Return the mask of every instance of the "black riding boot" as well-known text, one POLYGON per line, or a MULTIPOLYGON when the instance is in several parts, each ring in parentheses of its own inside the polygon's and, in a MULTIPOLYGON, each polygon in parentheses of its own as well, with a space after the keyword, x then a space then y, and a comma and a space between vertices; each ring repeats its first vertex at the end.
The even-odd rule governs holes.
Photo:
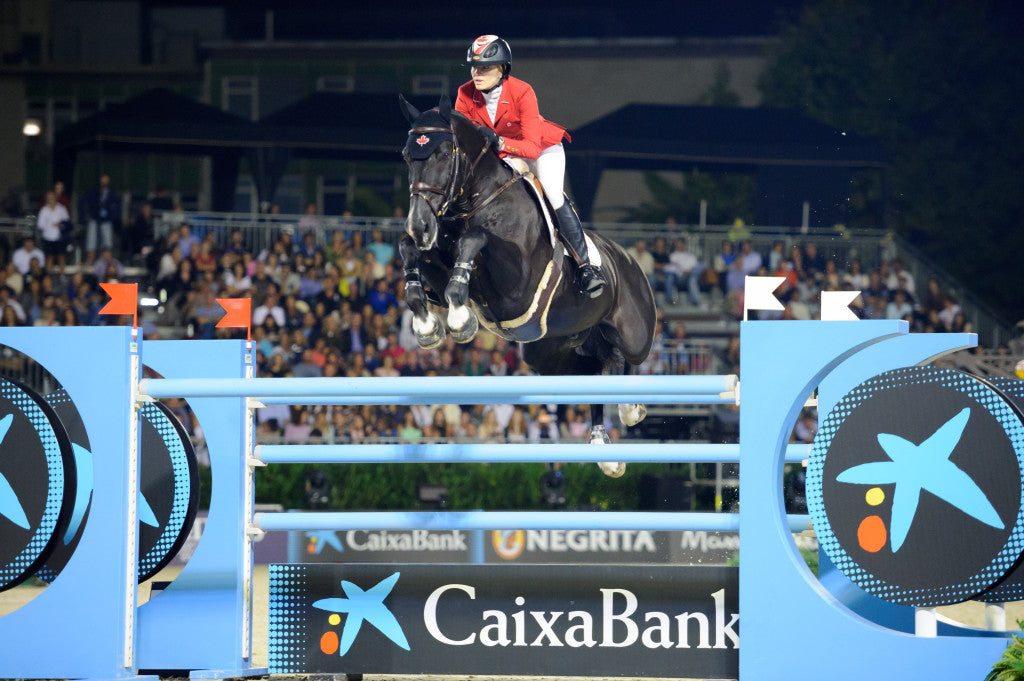
POLYGON ((607 282, 598 270, 591 265, 582 226, 578 216, 568 201, 565 201, 561 207, 555 210, 559 229, 565 240, 568 244, 571 252, 578 265, 576 283, 579 294, 595 298, 600 296, 607 282))

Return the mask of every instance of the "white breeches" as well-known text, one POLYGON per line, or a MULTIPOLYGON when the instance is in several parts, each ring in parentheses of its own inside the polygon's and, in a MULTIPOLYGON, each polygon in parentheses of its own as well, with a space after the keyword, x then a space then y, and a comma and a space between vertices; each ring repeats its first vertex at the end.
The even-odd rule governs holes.
POLYGON ((556 210, 564 204, 564 193, 565 157, 563 145, 560 143, 542 150, 537 160, 525 159, 534 175, 538 178, 551 205, 556 210))

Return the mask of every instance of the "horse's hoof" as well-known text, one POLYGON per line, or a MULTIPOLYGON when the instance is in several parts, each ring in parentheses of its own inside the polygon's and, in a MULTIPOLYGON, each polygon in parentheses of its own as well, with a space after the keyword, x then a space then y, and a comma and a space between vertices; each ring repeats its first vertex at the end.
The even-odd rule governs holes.
POLYGON ((476 315, 471 311, 465 308, 469 313, 468 318, 460 328, 451 327, 451 314, 449 314, 449 325, 452 338, 458 343, 463 344, 472 341, 477 335, 479 328, 479 322, 476 315))
POLYGON ((647 414, 646 406, 642 404, 633 403, 631 404, 618 404, 619 416, 624 425, 631 427, 643 421, 647 414))
POLYGON ((445 333, 440 319, 437 314, 430 312, 428 315, 428 323, 421 325, 415 317, 413 319, 413 329, 416 335, 417 341, 421 348, 426 349, 433 349, 439 347, 444 341, 445 333))
POLYGON ((598 462, 599 467, 605 475, 614 478, 618 478, 623 476, 626 470, 626 462, 598 462))
MULTIPOLYGON (((625 474, 626 468, 626 462, 597 462, 597 464, 604 474, 613 478, 618 478, 625 474)), ((611 442, 603 425, 592 426, 590 437, 590 444, 595 445, 605 445, 611 442)))

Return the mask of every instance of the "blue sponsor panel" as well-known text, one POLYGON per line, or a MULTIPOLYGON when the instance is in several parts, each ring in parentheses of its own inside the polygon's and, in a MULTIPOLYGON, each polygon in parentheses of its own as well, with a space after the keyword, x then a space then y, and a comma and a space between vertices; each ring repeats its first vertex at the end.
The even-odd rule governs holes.
POLYGON ((637 566, 626 571, 615 565, 511 565, 275 564, 270 567, 268 660, 271 673, 404 673, 732 678, 738 677, 739 623, 736 567, 637 566))

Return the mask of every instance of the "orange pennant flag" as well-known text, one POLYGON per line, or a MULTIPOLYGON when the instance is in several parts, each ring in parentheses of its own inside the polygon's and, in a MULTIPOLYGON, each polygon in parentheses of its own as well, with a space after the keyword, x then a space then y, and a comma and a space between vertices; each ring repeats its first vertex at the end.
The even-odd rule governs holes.
POLYGON ((225 314, 216 325, 217 328, 247 328, 247 339, 251 339, 251 298, 216 298, 217 302, 225 309, 225 314))
POLYGON ((132 315, 134 320, 137 314, 138 283, 103 283, 99 284, 111 299, 99 312, 99 314, 120 315, 132 315))

